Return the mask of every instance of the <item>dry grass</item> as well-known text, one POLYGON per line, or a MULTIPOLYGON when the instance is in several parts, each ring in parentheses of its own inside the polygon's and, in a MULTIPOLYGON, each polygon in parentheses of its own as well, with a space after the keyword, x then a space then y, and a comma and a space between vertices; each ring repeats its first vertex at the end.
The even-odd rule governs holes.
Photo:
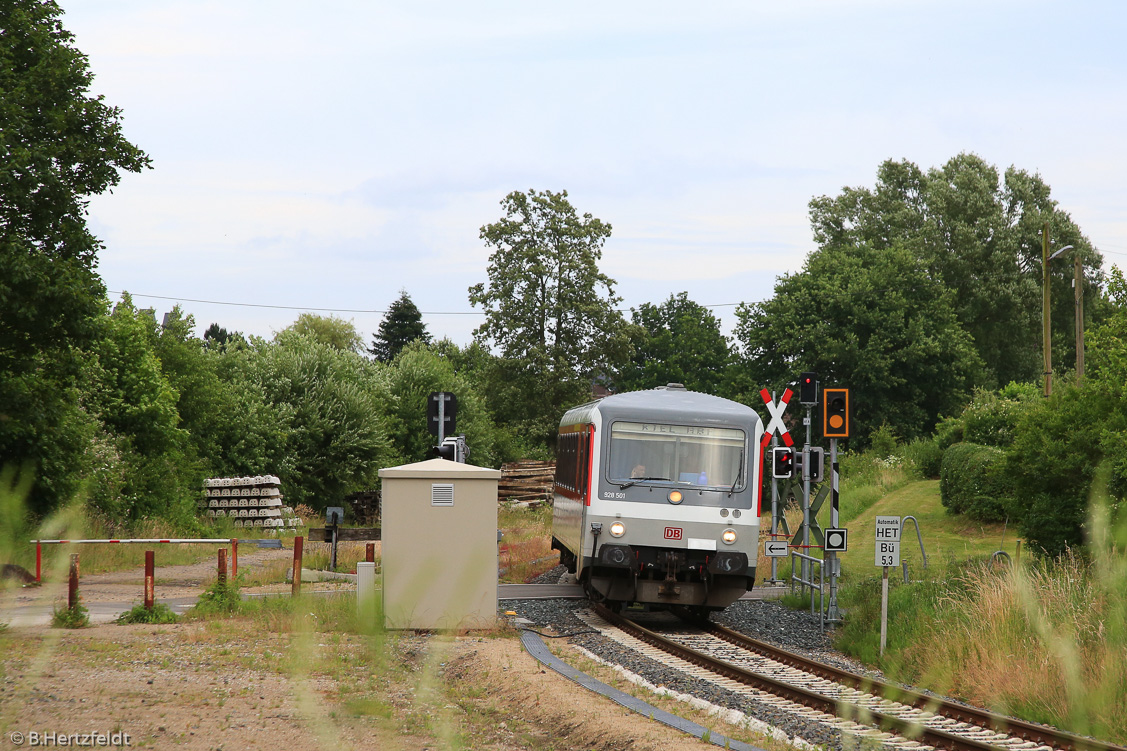
POLYGON ((499 545, 499 566, 502 572, 500 581, 504 583, 524 583, 559 564, 558 553, 550 549, 552 514, 549 506, 535 509, 502 506, 499 511, 498 525, 504 536, 499 545))
POLYGON ((974 567, 962 575, 942 603, 933 628, 904 652, 905 665, 923 684, 997 710, 1117 742, 1127 741, 1127 558, 1121 542, 1112 541, 1105 518, 1092 523, 1097 533, 1088 560, 1073 555, 1013 568, 974 567))

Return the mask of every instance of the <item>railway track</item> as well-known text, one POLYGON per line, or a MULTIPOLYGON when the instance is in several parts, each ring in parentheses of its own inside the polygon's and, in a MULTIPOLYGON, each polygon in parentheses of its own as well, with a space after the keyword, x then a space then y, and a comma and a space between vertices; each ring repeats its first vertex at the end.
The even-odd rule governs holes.
POLYGON ((901 737, 884 737, 881 742, 909 746, 921 744, 952 751, 997 751, 1001 749, 1058 749, 1062 751, 1127 751, 1124 747, 991 713, 882 682, 783 650, 716 624, 681 624, 665 633, 654 631, 598 605, 593 608, 598 617, 626 634, 669 655, 727 679, 845 721, 842 728, 847 731, 865 726, 901 737))

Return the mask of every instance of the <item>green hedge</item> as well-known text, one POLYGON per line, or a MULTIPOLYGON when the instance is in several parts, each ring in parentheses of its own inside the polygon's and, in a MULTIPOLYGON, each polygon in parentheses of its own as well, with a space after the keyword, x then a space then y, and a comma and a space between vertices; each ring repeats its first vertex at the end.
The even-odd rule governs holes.
POLYGON ((1014 493, 1013 484, 1006 470, 1006 453, 999 448, 964 442, 951 445, 944 453, 940 470, 940 483, 941 501, 950 512, 962 514, 979 521, 990 522, 1003 521, 1006 517, 1006 508, 1014 493))
POLYGON ((917 438, 906 445, 903 450, 904 456, 911 460, 923 478, 934 479, 940 476, 942 462, 944 451, 935 438, 917 438))

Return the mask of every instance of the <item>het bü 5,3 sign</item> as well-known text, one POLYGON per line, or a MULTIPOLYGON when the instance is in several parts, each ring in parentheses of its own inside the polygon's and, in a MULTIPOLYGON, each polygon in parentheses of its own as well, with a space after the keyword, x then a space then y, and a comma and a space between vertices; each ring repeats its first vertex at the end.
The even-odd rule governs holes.
POLYGON ((878 567, 896 567, 900 566, 900 541, 886 542, 879 541, 876 543, 875 556, 875 565, 878 567))

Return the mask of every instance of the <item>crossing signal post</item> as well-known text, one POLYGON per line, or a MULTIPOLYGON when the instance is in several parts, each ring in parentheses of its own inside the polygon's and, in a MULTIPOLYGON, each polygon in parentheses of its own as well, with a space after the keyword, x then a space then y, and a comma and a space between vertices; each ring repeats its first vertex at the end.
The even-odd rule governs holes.
POLYGON ((849 390, 844 388, 828 388, 824 390, 823 407, 823 432, 825 437, 831 439, 848 438, 850 433, 850 413, 849 390))
POLYGON ((777 479, 788 479, 793 477, 795 473, 795 452, 792 448, 786 447, 777 447, 772 450, 772 476, 777 479))
MULTIPOLYGON (((826 388, 823 395, 823 434, 830 442, 831 480, 831 529, 837 530, 839 522, 839 468, 837 456, 837 439, 848 438, 850 434, 850 396, 848 388, 826 388)), ((830 597, 827 615, 827 620, 831 623, 840 623, 842 619, 837 601, 838 581, 840 574, 840 564, 837 553, 846 551, 846 531, 841 529, 840 548, 831 549, 827 536, 826 557, 830 559, 830 597)))
POLYGON ((799 387, 800 403, 805 406, 812 407, 818 403, 818 385, 817 374, 814 372, 804 372, 800 375, 799 382, 799 387))

